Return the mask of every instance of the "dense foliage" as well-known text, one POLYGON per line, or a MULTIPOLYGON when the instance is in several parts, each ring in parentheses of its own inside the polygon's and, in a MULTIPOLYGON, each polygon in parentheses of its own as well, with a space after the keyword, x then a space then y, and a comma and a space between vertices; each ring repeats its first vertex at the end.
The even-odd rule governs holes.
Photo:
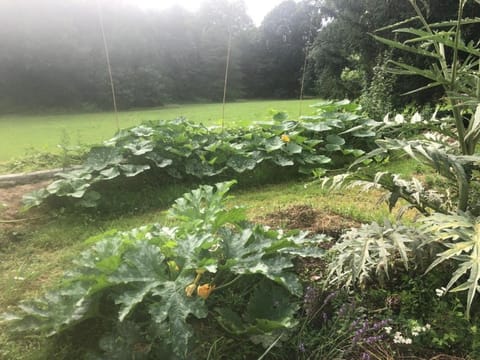
POLYGON ((251 337, 252 341, 270 346, 280 334, 298 325, 295 316, 298 307, 298 299, 303 293, 302 285, 293 270, 292 258, 300 256, 319 257, 323 251, 317 247, 319 239, 308 239, 305 233, 286 234, 247 223, 242 208, 225 208, 225 196, 233 182, 202 186, 176 200, 169 213, 176 226, 168 227, 158 224, 150 225, 124 232, 111 231, 89 240, 93 245, 81 254, 75 262, 76 268, 68 273, 58 288, 37 300, 23 302, 16 313, 6 314, 2 318, 11 324, 11 330, 23 332, 33 330, 56 334, 92 318, 104 323, 105 328, 111 331, 101 335, 99 346, 104 358, 114 359, 147 358, 204 358, 191 353, 195 346, 192 337, 199 326, 193 319, 216 318, 225 330, 239 336, 251 337), (236 293, 243 293, 242 302, 231 303, 225 298, 230 293, 227 288, 236 293))
MULTIPOLYGON (((426 188, 419 179, 403 180, 398 174, 378 173, 369 181, 390 191, 388 198, 390 209, 402 198, 424 215, 422 231, 425 237, 412 235, 408 228, 390 228, 386 232, 373 225, 360 232, 354 230, 334 247, 340 263, 332 262, 331 271, 348 286, 361 282, 374 269, 387 271, 389 262, 395 263, 400 257, 407 268, 407 253, 417 254, 419 248, 426 250, 428 267, 422 269, 427 272, 442 269, 439 264, 446 264, 457 267, 442 292, 467 292, 465 311, 466 317, 470 316, 480 284, 478 219, 480 212, 478 193, 478 176, 480 158, 476 152, 480 128, 480 79, 476 70, 480 64, 480 54, 477 43, 465 42, 462 34, 465 26, 480 20, 463 19, 463 10, 468 1, 459 0, 457 19, 441 23, 429 24, 415 1, 410 1, 417 15, 415 19, 420 22, 421 28, 404 27, 405 22, 391 26, 396 32, 406 34, 411 37, 403 41, 376 38, 394 48, 432 59, 435 63, 423 69, 401 61, 391 61, 393 71, 399 74, 423 76, 431 82, 426 87, 414 90, 418 91, 437 86, 444 86, 451 115, 442 119, 435 129, 431 125, 440 121, 435 118, 425 122, 435 132, 418 134, 416 139, 400 138, 377 139, 378 148, 359 160, 378 158, 378 154, 403 153, 434 170, 442 180, 433 185, 433 189, 426 188), (447 49, 451 50, 451 56, 447 56, 447 49)), ((372 174, 359 169, 351 178, 368 179, 372 174)), ((333 182, 334 186, 348 179, 349 175, 345 175, 333 182)), ((415 123, 424 123, 418 114, 415 123)))
MULTIPOLYGON (((319 32, 312 47, 311 56, 316 69, 317 94, 323 97, 356 98, 360 96, 362 91, 385 87, 384 83, 392 80, 378 73, 384 65, 385 57, 406 62, 412 65, 422 67, 428 64, 430 60, 406 53, 393 51, 380 42, 376 41, 372 35, 382 28, 414 17, 416 14, 409 0, 397 1, 371 0, 326 0, 319 3, 320 12, 324 17, 330 19, 330 23, 319 32)), ((430 89, 414 96, 397 96, 412 90, 412 87, 420 87, 427 84, 420 76, 395 77, 386 92, 373 94, 377 99, 364 99, 368 101, 383 100, 385 107, 385 114, 393 107, 400 110, 407 104, 414 103, 421 105, 438 100, 444 93, 439 89, 430 89)), ((435 1, 414 1, 422 11, 427 21, 433 23, 450 20, 458 9, 458 2, 449 0, 437 0, 435 1)), ((464 42, 477 41, 478 25, 472 24, 464 28, 464 42)), ((465 17, 474 18, 478 12, 479 5, 473 1, 469 1, 464 8, 465 17)), ((390 40, 403 39, 403 33, 393 34, 387 30, 380 33, 390 40)), ((372 112, 370 116, 378 115, 372 112)))
MULTIPOLYGON (((332 189, 340 189, 343 185, 368 188, 378 187, 388 191, 383 197, 391 210, 399 210, 397 222, 373 223, 349 230, 330 248, 327 285, 332 292, 326 299, 337 297, 339 286, 346 289, 342 301, 345 306, 332 314, 321 299, 326 296, 320 292, 312 292, 313 303, 326 314, 323 321, 327 329, 344 335, 329 343, 321 344, 326 335, 308 337, 308 344, 314 351, 328 354, 349 353, 353 343, 361 342, 364 353, 355 358, 369 359, 373 358, 386 359, 421 354, 430 358, 436 350, 475 360, 479 355, 478 341, 479 307, 478 297, 480 278, 478 173, 480 161, 477 151, 480 112, 478 91, 480 82, 477 70, 479 65, 478 43, 466 41, 469 25, 478 24, 478 19, 464 18, 464 11, 472 2, 459 0, 456 19, 438 23, 429 23, 422 9, 416 1, 412 0, 411 5, 416 17, 388 27, 400 36, 394 40, 376 35, 377 40, 395 49, 409 52, 419 58, 430 58, 422 65, 390 58, 386 64, 389 70, 398 75, 415 75, 426 79, 426 85, 412 90, 412 93, 442 86, 449 106, 443 108, 442 116, 436 112, 430 120, 416 113, 410 120, 398 115, 393 118, 387 114, 377 132, 383 136, 375 141, 379 147, 358 160, 351 172, 322 180, 332 189), (425 174, 421 171, 409 179, 381 168, 393 157, 406 156, 419 163, 418 169, 432 169, 425 174), (416 209, 417 224, 402 219, 408 209, 416 209), (351 338, 345 328, 354 329, 358 322, 364 323, 351 338)), ((318 315, 313 320, 322 321, 318 315)))
POLYGON ((326 167, 340 167, 362 154, 370 148, 378 123, 358 114, 358 106, 347 101, 341 102, 326 102, 317 104, 317 116, 304 117, 301 121, 288 120, 286 113, 277 113, 271 122, 252 126, 248 129, 236 128, 209 128, 180 119, 173 121, 152 122, 121 131, 103 145, 92 148, 88 154, 85 162, 80 168, 59 174, 59 178, 44 189, 39 190, 25 197, 25 205, 30 206, 39 205, 43 200, 51 196, 81 199, 79 204, 86 207, 95 206, 100 197, 99 190, 94 190, 94 185, 118 179, 131 178, 143 173, 159 178, 188 179, 208 179, 221 176, 227 177, 256 170, 260 164, 268 163, 277 167, 293 167, 301 173, 308 174, 326 167))
MULTIPOLYGON (((411 18, 382 29, 367 40, 362 31, 350 33, 349 42, 362 44, 348 60, 363 65, 368 57, 379 66, 362 100, 378 118, 383 109, 394 109, 388 92, 398 86, 397 75, 409 75, 421 80, 409 94, 440 88, 445 104, 430 117, 385 114, 382 121, 374 121, 359 113, 360 108, 346 101, 319 103, 317 115, 290 121, 284 113, 276 113, 272 122, 245 129, 209 129, 182 119, 168 122, 152 122, 122 131, 103 145, 93 148, 81 168, 64 174, 47 188, 26 197, 30 205, 37 205, 50 196, 78 198, 83 206, 94 206, 101 195, 95 185, 144 174, 181 179, 193 177, 207 181, 258 170, 261 163, 324 176, 326 168, 335 170, 355 159, 348 172, 320 181, 336 191, 343 186, 383 189, 390 210, 399 209, 397 219, 365 224, 342 233, 335 242, 321 235, 310 239, 305 233, 277 231, 247 222, 243 209, 225 207, 225 196, 234 181, 202 186, 178 199, 169 211, 170 225, 153 224, 122 232, 112 230, 89 240, 90 248, 82 253, 56 289, 39 299, 21 302, 16 310, 2 315, 12 332, 38 331, 52 335, 93 329, 100 341, 97 347, 76 349, 91 359, 172 358, 226 358, 217 348, 240 342, 254 348, 226 354, 233 359, 270 356, 280 359, 345 359, 444 358, 443 352, 476 360, 480 355, 480 306, 477 298, 480 287, 480 205, 479 188, 480 160, 477 149, 480 138, 480 43, 468 41, 480 20, 467 18, 479 1, 440 2, 442 9, 456 8, 456 18, 438 22, 425 1, 410 0, 411 9, 401 6, 387 19, 414 14, 411 18), (417 169, 432 169, 426 174, 419 173, 408 179, 382 167, 399 157, 408 157, 420 164, 417 169), (379 57, 377 50, 386 45, 391 50, 379 57), (382 34, 393 29, 394 37, 382 34), (313 266, 315 275, 307 273, 313 266)), ((389 1, 371 14, 366 9, 361 18, 353 18, 354 10, 370 8, 375 1, 324 1, 325 9, 336 9, 312 50, 350 22, 360 25, 382 24, 389 1)), ((340 81, 353 86, 347 91, 357 91, 366 85, 346 62, 339 65, 340 81)), ((296 8, 288 1, 271 13, 286 16, 296 8)))

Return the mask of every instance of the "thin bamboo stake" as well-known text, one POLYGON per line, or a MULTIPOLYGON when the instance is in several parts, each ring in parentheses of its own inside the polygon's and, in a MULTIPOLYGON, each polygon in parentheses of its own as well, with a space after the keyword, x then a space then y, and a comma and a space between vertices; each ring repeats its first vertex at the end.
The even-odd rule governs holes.
POLYGON ((303 97, 304 93, 304 86, 306 69, 308 56, 308 47, 306 47, 305 50, 305 57, 304 61, 303 68, 301 83, 300 96, 299 101, 300 99, 299 110, 299 117, 302 116, 303 97))
POLYGON ((97 6, 98 10, 99 20, 102 36, 108 71, 111 88, 112 98, 113 105, 116 123, 117 131, 120 129, 116 99, 115 90, 112 73, 111 65, 110 61, 108 45, 105 33, 104 25, 102 8, 98 0, 97 1, 97 6))
POLYGON ((225 120, 225 109, 226 99, 227 89, 228 77, 229 67, 231 52, 231 48, 232 38, 231 31, 229 31, 229 35, 227 49, 227 54, 225 71, 224 84, 223 96, 222 107, 222 121, 221 125, 222 131, 224 130, 225 120))

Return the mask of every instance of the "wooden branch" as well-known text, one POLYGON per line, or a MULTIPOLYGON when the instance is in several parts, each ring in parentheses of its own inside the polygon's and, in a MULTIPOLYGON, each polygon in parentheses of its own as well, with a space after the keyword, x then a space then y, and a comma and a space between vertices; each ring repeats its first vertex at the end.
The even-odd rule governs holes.
POLYGON ((0 188, 5 188, 12 187, 20 185, 36 183, 41 181, 48 180, 54 178, 56 174, 61 172, 73 170, 78 167, 73 167, 68 169, 56 168, 58 169, 45 170, 37 171, 29 173, 21 173, 5 175, 0 175, 0 188))

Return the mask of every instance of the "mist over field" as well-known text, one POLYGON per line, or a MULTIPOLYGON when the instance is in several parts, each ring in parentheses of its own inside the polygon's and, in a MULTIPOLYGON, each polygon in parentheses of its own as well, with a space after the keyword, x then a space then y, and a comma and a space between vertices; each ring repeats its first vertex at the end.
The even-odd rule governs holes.
POLYGON ((171 102, 202 101, 218 101, 222 100, 227 52, 230 38, 231 55, 229 64, 228 99, 291 97, 298 96, 306 42, 312 39, 316 27, 304 21, 314 9, 314 3, 287 1, 268 14, 260 28, 255 27, 242 2, 206 1, 195 13, 178 6, 163 10, 143 10, 125 1, 61 0, 20 0, 0 2, 0 20, 2 27, 0 34, 0 113, 26 109, 71 109, 90 110, 111 109, 111 95, 101 25, 102 19, 104 28, 118 104, 121 109, 156 106, 171 102))

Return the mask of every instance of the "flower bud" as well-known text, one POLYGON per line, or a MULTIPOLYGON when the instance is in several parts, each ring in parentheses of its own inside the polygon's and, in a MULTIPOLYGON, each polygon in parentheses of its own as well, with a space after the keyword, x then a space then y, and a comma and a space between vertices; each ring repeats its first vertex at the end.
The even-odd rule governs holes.
POLYGON ((192 283, 185 288, 185 292, 187 297, 192 297, 194 293, 197 288, 197 285, 194 283, 192 283))

